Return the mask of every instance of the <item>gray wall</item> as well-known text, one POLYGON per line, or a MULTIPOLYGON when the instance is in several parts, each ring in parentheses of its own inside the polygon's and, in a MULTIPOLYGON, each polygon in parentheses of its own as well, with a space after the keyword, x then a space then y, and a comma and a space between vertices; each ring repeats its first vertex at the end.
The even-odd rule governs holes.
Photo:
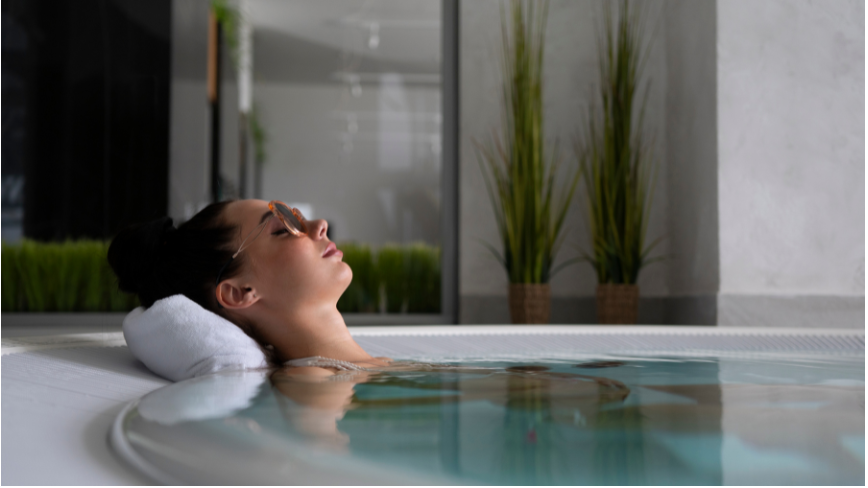
MULTIPOLYGON (((498 0, 461 1, 460 22, 460 216, 459 269, 460 319, 461 323, 484 323, 509 322, 506 297, 508 282, 505 272, 480 241, 500 246, 492 207, 485 189, 474 148, 474 141, 483 141, 500 126, 501 108, 500 100, 501 80, 498 59, 501 44, 500 31, 500 9, 498 0)), ((577 166, 572 148, 597 81, 595 31, 602 14, 601 3, 591 0, 562 0, 551 2, 546 36, 544 101, 546 138, 552 143, 559 141, 567 168, 573 169, 577 166)), ((656 136, 660 175, 648 233, 653 237, 666 235, 668 227, 666 136, 666 71, 662 8, 665 2, 653 0, 647 3, 649 36, 654 39, 645 75, 651 83, 646 119, 647 126, 656 136)), ((568 268, 552 279, 553 322, 589 323, 595 321, 593 296, 596 284, 595 274, 589 265, 583 263, 568 268)), ((655 264, 641 272, 639 283, 642 295, 649 298, 640 309, 640 316, 647 321, 662 321, 662 310, 658 298, 670 295, 667 265, 655 264)), ((580 189, 572 203, 565 242, 558 260, 572 259, 589 246, 584 217, 586 193, 580 189)), ((669 243, 667 239, 656 249, 659 254, 667 254, 669 243)))
POLYGON ((718 4, 718 62, 720 278, 719 323, 726 325, 763 324, 767 325, 864 326, 864 168, 864 1, 815 2, 784 0, 749 1, 721 0, 718 4))

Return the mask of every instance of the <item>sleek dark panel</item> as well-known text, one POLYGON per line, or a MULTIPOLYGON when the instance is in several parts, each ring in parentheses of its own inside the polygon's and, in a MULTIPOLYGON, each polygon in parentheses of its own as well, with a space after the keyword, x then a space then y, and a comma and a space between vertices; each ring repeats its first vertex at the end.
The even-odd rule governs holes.
POLYGON ((2 67, 2 135, 2 187, 2 239, 16 240, 20 237, 23 211, 24 153, 24 138, 27 115, 25 102, 28 42, 27 31, 15 16, 10 3, 2 2, 2 57, 0 63, 2 67))
POLYGON ((167 213, 170 52, 170 0, 151 0, 144 2, 129 0, 29 0, 11 3, 19 24, 26 25, 28 38, 25 154, 24 235, 43 240, 86 237, 107 238, 129 223, 155 218, 167 213))

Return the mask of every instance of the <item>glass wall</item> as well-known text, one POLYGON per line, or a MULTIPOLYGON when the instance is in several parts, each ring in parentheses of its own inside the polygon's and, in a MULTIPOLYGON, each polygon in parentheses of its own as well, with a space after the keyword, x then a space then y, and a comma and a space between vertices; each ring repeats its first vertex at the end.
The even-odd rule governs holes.
POLYGON ((2 96, 4 102, 0 111, 2 118, 2 190, 0 196, 2 203, 2 241, 7 242, 15 242, 21 239, 22 235, 24 191, 24 156, 26 108, 26 60, 28 37, 23 25, 23 19, 14 15, 9 2, 5 2, 2 6, 2 60, 0 64, 2 71, 2 96))
POLYGON ((2 3, 2 103, 2 240, 12 243, 24 238, 46 241, 62 241, 68 239, 108 239, 125 226, 166 214, 169 131, 171 52, 171 0, 143 2, 84 0, 77 2, 58 2, 46 0, 11 0, 2 3))
POLYGON ((251 0, 242 4, 242 14, 252 29, 254 125, 261 129, 263 161, 259 169, 259 198, 283 200, 299 208, 308 217, 328 220, 330 238, 338 244, 354 272, 354 281, 338 307, 347 314, 402 314, 404 323, 427 315, 429 321, 444 322, 441 294, 443 166, 442 0, 293 0, 287 1, 251 0))

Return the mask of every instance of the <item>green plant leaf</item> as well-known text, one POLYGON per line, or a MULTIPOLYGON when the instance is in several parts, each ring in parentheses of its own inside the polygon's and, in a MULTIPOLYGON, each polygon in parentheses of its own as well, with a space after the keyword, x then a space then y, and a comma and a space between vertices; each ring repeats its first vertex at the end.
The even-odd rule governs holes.
POLYGON ((378 311, 380 296, 380 283, 374 259, 374 253, 368 245, 352 243, 343 243, 338 246, 344 254, 343 261, 349 265, 353 272, 353 280, 338 302, 338 310, 344 313, 373 313, 378 311))
POLYGON ((220 25, 230 56, 233 66, 237 69, 239 58, 240 41, 239 36, 239 30, 242 20, 242 16, 241 12, 235 4, 226 0, 211 0, 211 9, 220 25))
POLYGON ((0 263, 0 267, 2 267, 2 295, 2 312, 18 312, 21 308, 21 284, 16 263, 19 259, 18 252, 19 247, 2 242, 2 263, 0 263))
POLYGON ((83 293, 81 305, 81 310, 88 312, 97 312, 105 310, 107 306, 106 294, 104 291, 106 284, 104 281, 104 275, 101 268, 106 260, 107 246, 105 243, 98 241, 89 241, 84 244, 85 249, 82 255, 82 267, 83 273, 82 282, 82 289, 83 293))
POLYGON ((429 246, 423 243, 417 243, 406 246, 407 313, 440 313, 440 259, 439 248, 429 246))
POLYGON ((495 247, 488 243, 483 241, 481 239, 477 241, 491 252, 494 257, 506 268, 507 261, 495 247))
POLYGON ((405 311, 406 301, 406 287, 407 281, 406 277, 405 254, 405 250, 397 245, 385 245, 379 251, 377 257, 377 268, 380 275, 385 293, 386 303, 386 311, 389 313, 400 313, 405 311))

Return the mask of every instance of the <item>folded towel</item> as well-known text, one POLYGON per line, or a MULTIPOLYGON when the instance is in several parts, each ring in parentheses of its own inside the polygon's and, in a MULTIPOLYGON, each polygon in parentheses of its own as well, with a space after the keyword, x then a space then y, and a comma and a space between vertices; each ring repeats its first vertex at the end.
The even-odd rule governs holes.
POLYGON ((123 333, 130 351, 152 371, 169 380, 176 381, 224 370, 236 370, 267 367, 267 361, 259 345, 231 322, 205 309, 183 295, 176 295, 156 301, 150 308, 139 307, 128 313, 123 322, 123 333))

